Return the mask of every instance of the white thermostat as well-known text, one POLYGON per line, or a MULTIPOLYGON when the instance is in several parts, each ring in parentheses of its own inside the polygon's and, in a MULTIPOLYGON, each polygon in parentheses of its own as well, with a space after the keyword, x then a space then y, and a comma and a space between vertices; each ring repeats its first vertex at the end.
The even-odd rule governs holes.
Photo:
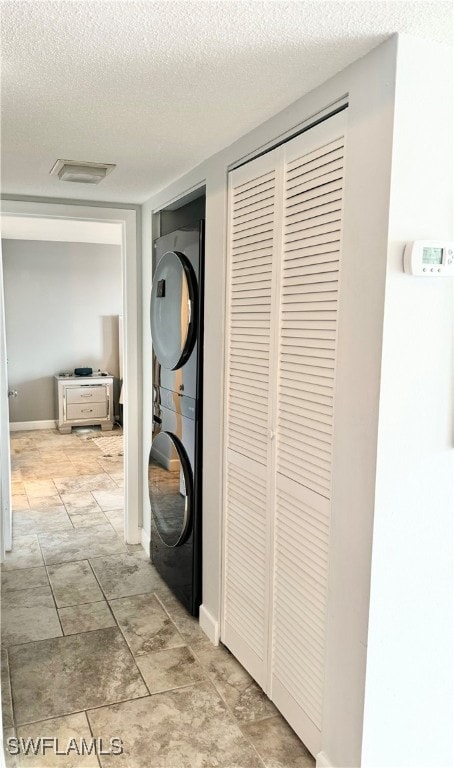
POLYGON ((454 277, 454 242, 440 241, 418 240, 406 245, 404 253, 404 271, 412 275, 428 277, 454 277))

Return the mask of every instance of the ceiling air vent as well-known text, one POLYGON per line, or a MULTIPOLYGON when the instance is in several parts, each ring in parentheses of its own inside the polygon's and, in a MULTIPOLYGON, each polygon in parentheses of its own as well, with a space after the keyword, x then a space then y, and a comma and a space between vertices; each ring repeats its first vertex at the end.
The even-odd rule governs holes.
POLYGON ((62 181, 90 184, 97 184, 105 178, 116 166, 115 164, 97 163, 58 159, 50 171, 50 175, 56 175, 62 181))

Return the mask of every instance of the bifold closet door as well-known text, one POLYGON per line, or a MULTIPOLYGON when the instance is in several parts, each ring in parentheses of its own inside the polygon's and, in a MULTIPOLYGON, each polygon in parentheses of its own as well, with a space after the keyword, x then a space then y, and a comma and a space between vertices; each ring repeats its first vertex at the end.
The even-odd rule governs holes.
POLYGON ((314 755, 320 750, 325 664, 325 646, 331 500, 334 397, 345 156, 345 111, 230 174, 227 321, 224 518, 224 554, 223 617, 221 639, 261 685, 314 755))
POLYGON ((271 697, 314 755, 320 748, 325 660, 326 606, 327 599, 335 368, 344 177, 344 113, 340 113, 286 145, 284 161, 284 201, 282 239, 276 423, 276 493, 274 501, 274 576, 272 616, 273 632, 271 697))
POLYGON ((276 170, 277 153, 273 152, 231 173, 229 181, 229 217, 227 325, 225 452, 224 481, 225 507, 222 639, 263 688, 267 687, 270 590, 269 580, 271 551, 270 540, 271 489, 270 477, 271 455, 271 400, 273 347, 272 332, 276 302, 276 274, 278 247, 278 225, 281 197, 275 193, 281 188, 282 170, 276 170))

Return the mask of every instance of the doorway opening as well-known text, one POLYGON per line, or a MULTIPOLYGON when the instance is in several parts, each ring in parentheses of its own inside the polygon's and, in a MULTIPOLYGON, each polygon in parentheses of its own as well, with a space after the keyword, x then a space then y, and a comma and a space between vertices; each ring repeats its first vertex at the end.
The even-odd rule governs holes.
MULTIPOLYGON (((113 367, 116 390, 114 400, 116 406, 111 421, 123 424, 124 438, 124 520, 107 508, 117 506, 114 499, 108 499, 100 488, 99 507, 114 518, 116 529, 128 544, 140 544, 141 510, 139 447, 141 436, 138 414, 139 392, 138 366, 139 354, 137 311, 137 263, 136 210, 67 204, 32 203, 24 201, 3 201, 2 234, 8 241, 21 240, 49 241, 49 250, 73 244, 80 254, 95 243, 106 258, 109 248, 118 248, 120 312, 107 309, 99 320, 101 324, 101 341, 108 353, 103 362, 95 363, 96 354, 92 354, 93 369, 113 367), (121 362, 123 370, 118 370, 121 362)), ((122 485, 118 472, 120 455, 118 441, 110 441, 109 447, 103 437, 117 435, 122 431, 97 433, 99 426, 88 427, 89 432, 80 432, 81 424, 72 427, 70 439, 76 464, 78 448, 89 448, 96 468, 103 464, 105 469, 111 469, 113 476, 105 474, 116 487, 122 485)), ((3 549, 10 550, 12 543, 12 525, 9 462, 3 461, 1 489, 3 549)), ((51 430, 55 425, 52 419, 38 418, 42 423, 35 426, 32 419, 25 419, 19 425, 16 413, 16 430, 38 427, 51 430)), ((80 480, 83 486, 83 473, 90 473, 89 457, 81 455, 80 480)), ((83 326, 84 294, 89 294, 89 290, 83 292, 83 283, 80 290, 79 323, 83 326)), ((61 325, 70 338, 78 335, 77 329, 65 324, 64 312, 62 312, 61 325)), ((9 439, 8 422, 2 421, 2 450, 9 439)), ((58 366, 69 370, 51 371, 52 375, 62 373, 74 373, 69 363, 58 366)), ((93 271, 87 268, 86 282, 93 282, 93 271)), ((7 371, 2 371, 2 390, 7 384, 7 371)), ((41 490, 49 494, 51 489, 43 486, 34 488, 35 493, 41 490)), ((59 432, 49 434, 50 443, 55 440, 59 432)), ((53 296, 57 302, 61 299, 57 288, 53 296)), ((78 257, 73 253, 73 272, 78 257)), ((83 517, 73 518, 83 526, 83 517)), ((85 253, 86 265, 90 260, 90 254, 85 253)), ((88 360, 80 360, 82 365, 90 365, 88 360)), ((47 381, 46 397, 51 397, 47 381)), ((74 274, 68 274, 68 280, 74 279, 74 274)), ((8 395, 2 392, 2 403, 8 395)), ((15 431, 16 438, 22 432, 15 431)), ((108 282, 105 276, 105 291, 108 282)), ((111 373, 104 369, 100 373, 111 373)), ((110 489, 116 495, 113 485, 110 489)), ((39 400, 42 409, 42 396, 39 400)))

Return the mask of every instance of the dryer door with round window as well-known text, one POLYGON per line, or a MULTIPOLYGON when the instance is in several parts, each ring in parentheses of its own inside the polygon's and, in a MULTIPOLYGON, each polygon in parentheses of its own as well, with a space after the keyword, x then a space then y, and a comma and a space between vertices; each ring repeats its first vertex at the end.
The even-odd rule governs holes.
POLYGON ((169 251, 163 255, 156 268, 154 276, 151 295, 150 318, 153 349, 160 364, 167 369, 176 370, 183 366, 191 354, 196 338, 196 320, 197 280, 190 262, 184 254, 174 251, 169 251))

